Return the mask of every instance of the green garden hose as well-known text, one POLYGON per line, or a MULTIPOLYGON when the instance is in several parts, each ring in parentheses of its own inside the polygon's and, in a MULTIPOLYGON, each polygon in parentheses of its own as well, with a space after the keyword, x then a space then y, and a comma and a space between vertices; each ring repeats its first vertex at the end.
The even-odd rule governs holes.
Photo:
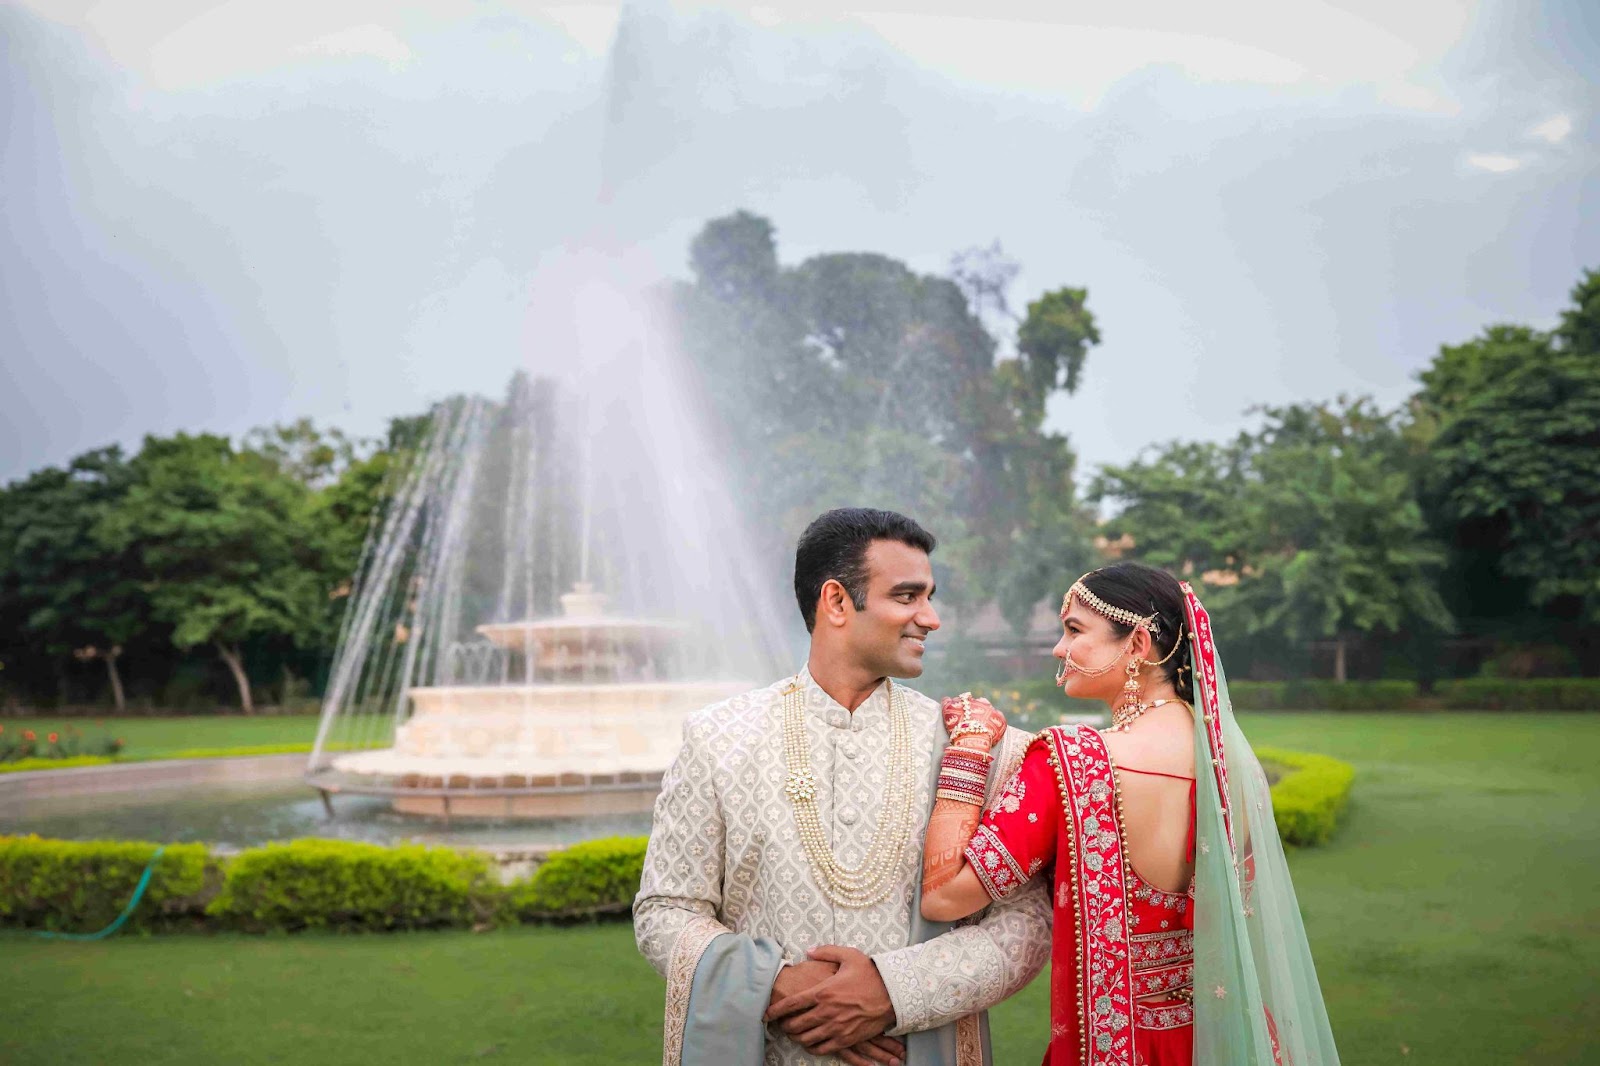
POLYGON ((156 849, 145 868, 130 900, 123 910, 111 924, 97 932, 85 934, 68 933, 49 931, 38 931, 35 935, 46 938, 79 941, 93 941, 105 938, 115 933, 131 915, 141 900, 152 878, 155 867, 164 850, 164 846, 156 849))

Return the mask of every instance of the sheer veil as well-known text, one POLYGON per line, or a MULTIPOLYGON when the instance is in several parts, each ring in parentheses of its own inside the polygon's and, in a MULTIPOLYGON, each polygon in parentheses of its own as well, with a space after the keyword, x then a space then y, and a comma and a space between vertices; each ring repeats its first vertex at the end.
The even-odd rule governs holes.
POLYGON ((1194 674, 1196 711, 1197 834, 1194 955, 1195 1063, 1220 1066, 1337 1066, 1339 1061, 1281 841, 1275 825, 1269 785, 1261 765, 1236 722, 1208 616, 1189 583, 1182 583, 1194 674))

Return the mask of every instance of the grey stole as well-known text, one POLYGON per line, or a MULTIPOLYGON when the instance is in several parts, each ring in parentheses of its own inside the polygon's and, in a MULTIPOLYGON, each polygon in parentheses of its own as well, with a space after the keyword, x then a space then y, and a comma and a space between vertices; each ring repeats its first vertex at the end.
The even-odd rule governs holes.
MULTIPOLYGON (((762 1019, 769 1003, 772 983, 783 963, 781 947, 769 938, 755 938, 742 934, 721 934, 712 940, 700 958, 693 978, 683 1041, 682 1066, 763 1066, 767 1030, 762 1019)), ((957 1066, 956 1027, 953 1023, 905 1035, 907 1066, 957 1066)), ((954 925, 926 920, 920 914, 921 875, 919 863, 911 906, 909 943, 924 943, 952 929, 954 925)), ((986 1011, 979 1017, 984 1066, 993 1066, 988 1017, 986 1011)), ((929 778, 936 785, 946 739, 940 738, 929 778)))

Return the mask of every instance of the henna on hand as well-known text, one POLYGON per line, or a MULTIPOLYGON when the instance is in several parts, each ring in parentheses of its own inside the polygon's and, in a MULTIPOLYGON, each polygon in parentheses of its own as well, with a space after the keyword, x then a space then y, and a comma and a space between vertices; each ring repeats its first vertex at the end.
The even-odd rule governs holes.
POLYGON ((942 704, 944 724, 955 745, 987 751, 998 743, 1007 728, 1004 716, 986 699, 964 693, 959 696, 944 699, 942 704))

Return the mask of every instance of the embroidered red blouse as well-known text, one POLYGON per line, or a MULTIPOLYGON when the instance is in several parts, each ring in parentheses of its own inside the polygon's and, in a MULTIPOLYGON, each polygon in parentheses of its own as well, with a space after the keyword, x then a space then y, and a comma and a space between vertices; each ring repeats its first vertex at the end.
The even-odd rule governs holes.
POLYGON ((1002 899, 1049 866, 1055 878, 1051 1040, 1044 1059, 1046 1066, 1121 1064, 1128 1066, 1193 1066, 1193 913, 1188 894, 1163 892, 1140 877, 1126 860, 1110 761, 1100 737, 1086 726, 1075 731, 1048 729, 1030 748, 1021 767, 986 814, 965 853, 969 862, 992 899, 1002 899), (1128 991, 1132 1009, 1115 994, 1101 995, 1094 979, 1128 991), (1063 796, 1073 797, 1074 822, 1064 820, 1063 796), (1057 863, 1058 850, 1072 849, 1074 862, 1057 863), (1111 911, 1103 905, 1107 897, 1116 897, 1111 911))

